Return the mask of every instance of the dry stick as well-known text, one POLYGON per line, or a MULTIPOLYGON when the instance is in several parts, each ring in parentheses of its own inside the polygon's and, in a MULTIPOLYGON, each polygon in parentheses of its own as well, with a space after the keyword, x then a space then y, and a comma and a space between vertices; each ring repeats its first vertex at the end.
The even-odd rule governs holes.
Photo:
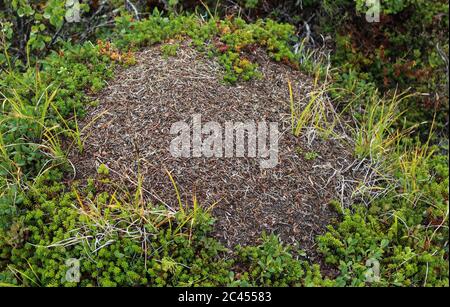
POLYGON ((129 0, 125 0, 125 9, 131 12, 135 15, 136 20, 140 21, 139 14, 139 13, 134 4, 129 0))

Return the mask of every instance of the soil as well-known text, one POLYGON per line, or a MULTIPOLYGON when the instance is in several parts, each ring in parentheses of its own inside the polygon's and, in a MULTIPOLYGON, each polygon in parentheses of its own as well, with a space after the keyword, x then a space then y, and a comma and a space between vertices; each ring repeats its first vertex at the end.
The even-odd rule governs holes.
POLYGON ((138 173, 143 176, 143 186, 154 202, 162 202, 174 208, 178 207, 176 194, 166 170, 170 171, 177 184, 184 202, 191 202, 194 193, 201 205, 207 208, 217 202, 211 211, 215 218, 214 235, 227 246, 256 244, 263 232, 278 234, 283 242, 291 244, 297 243, 314 259, 314 240, 337 215, 328 204, 333 199, 339 199, 341 191, 340 178, 353 176, 349 170, 354 160, 350 149, 336 140, 331 139, 326 141, 317 138, 310 144, 292 135, 289 96, 287 80, 291 80, 295 98, 306 97, 313 87, 313 80, 302 72, 294 70, 289 66, 271 61, 264 51, 258 49, 251 55, 259 64, 262 78, 230 85, 223 82, 223 70, 217 62, 196 51, 185 42, 179 49, 175 57, 165 57, 157 45, 136 54, 137 65, 118 68, 114 79, 97 96, 99 106, 91 107, 81 125, 85 127, 85 146, 83 154, 72 153, 70 157, 76 169, 77 178, 82 179, 95 176, 97 168, 102 163, 109 167, 112 179, 131 185, 137 181, 138 173), (275 168, 262 169, 258 158, 175 158, 170 153, 170 143, 175 136, 169 133, 173 122, 184 121, 191 124, 193 114, 201 114, 203 123, 215 121, 223 125, 225 121, 241 122, 254 121, 278 122, 280 134, 279 141, 279 163, 275 168), (309 160, 305 158, 305 152, 316 152, 318 157, 309 160))

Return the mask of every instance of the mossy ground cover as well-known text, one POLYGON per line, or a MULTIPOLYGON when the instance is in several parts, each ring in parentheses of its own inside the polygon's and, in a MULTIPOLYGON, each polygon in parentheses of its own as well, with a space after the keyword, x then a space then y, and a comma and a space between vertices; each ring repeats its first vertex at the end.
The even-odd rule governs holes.
MULTIPOLYGON (((100 33, 100 39, 81 43, 62 42, 46 51, 33 52, 53 39, 39 36, 39 28, 30 44, 29 57, 12 52, 21 43, 12 41, 13 24, 2 23, 2 48, 0 90, 3 99, 0 132, 0 271, 1 285, 50 286, 195 285, 356 286, 448 286, 448 141, 438 133, 442 124, 438 116, 429 120, 427 133, 423 133, 421 121, 414 123, 402 107, 407 95, 383 95, 374 90, 377 85, 354 75, 330 71, 324 63, 311 61, 298 65, 303 54, 293 52, 296 41, 295 29, 290 25, 268 20, 252 23, 233 17, 223 19, 186 14, 170 16, 156 12, 139 22, 127 14, 117 18, 111 33, 100 33), (360 186, 367 196, 347 207, 337 199, 330 202, 340 216, 324 235, 317 237, 317 251, 322 255, 323 263, 310 261, 301 250, 284 244, 274 235, 263 236, 259 245, 227 249, 210 236, 213 218, 194 201, 192 206, 180 206, 174 211, 161 204, 146 202, 140 179, 135 190, 112 183, 107 167, 99 167, 98 173, 83 186, 69 178, 74 168, 67 156, 67 147, 83 151, 84 141, 79 123, 89 106, 97 102, 90 100, 113 77, 115 67, 135 64, 134 52, 140 48, 188 36, 199 51, 217 60, 225 71, 224 82, 235 83, 258 78, 258 65, 244 54, 258 45, 276 61, 304 70, 323 82, 330 81, 332 85, 326 89, 343 118, 352 118, 348 126, 357 158, 372 166, 372 184, 360 186), (80 283, 68 281, 66 261, 70 258, 81 259, 80 283), (368 280, 373 261, 379 262, 380 274, 368 280)), ((310 108, 311 112, 293 111, 294 131, 299 138, 305 137, 308 127, 314 127, 319 138, 329 136, 330 126, 316 119, 322 108, 310 108)), ((34 12, 17 2, 23 16, 32 16, 34 12)), ((169 58, 177 51, 166 46, 163 51, 169 58)), ((59 19, 55 17, 49 21, 56 28, 59 19)))

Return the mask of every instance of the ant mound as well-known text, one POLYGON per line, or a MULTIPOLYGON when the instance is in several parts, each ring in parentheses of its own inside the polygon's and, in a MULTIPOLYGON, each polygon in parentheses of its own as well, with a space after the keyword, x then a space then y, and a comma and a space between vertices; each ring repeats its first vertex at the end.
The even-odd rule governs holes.
POLYGON ((136 54, 137 65, 117 69, 115 78, 96 97, 100 104, 89 109, 81 125, 84 129, 85 145, 83 154, 73 153, 70 158, 76 168, 77 177, 83 179, 95 176, 98 166, 103 163, 109 168, 111 178, 123 184, 135 185, 141 175, 143 188, 153 203, 163 203, 173 208, 179 207, 175 190, 168 173, 173 177, 183 202, 192 204, 193 194, 202 207, 208 208, 214 204, 211 211, 215 218, 214 235, 227 246, 255 244, 263 232, 278 234, 283 242, 291 244, 299 242, 302 249, 311 252, 315 239, 336 216, 329 204, 332 199, 340 200, 350 189, 342 183, 342 178, 352 178, 351 164, 354 160, 349 147, 332 138, 325 140, 316 138, 310 143, 292 134, 290 95, 287 79, 291 81, 294 98, 301 99, 313 90, 313 79, 286 65, 271 61, 265 52, 258 49, 251 54, 252 60, 258 62, 261 77, 234 85, 226 84, 223 80, 224 71, 220 64, 183 43, 174 57, 165 57, 157 45, 136 54))

